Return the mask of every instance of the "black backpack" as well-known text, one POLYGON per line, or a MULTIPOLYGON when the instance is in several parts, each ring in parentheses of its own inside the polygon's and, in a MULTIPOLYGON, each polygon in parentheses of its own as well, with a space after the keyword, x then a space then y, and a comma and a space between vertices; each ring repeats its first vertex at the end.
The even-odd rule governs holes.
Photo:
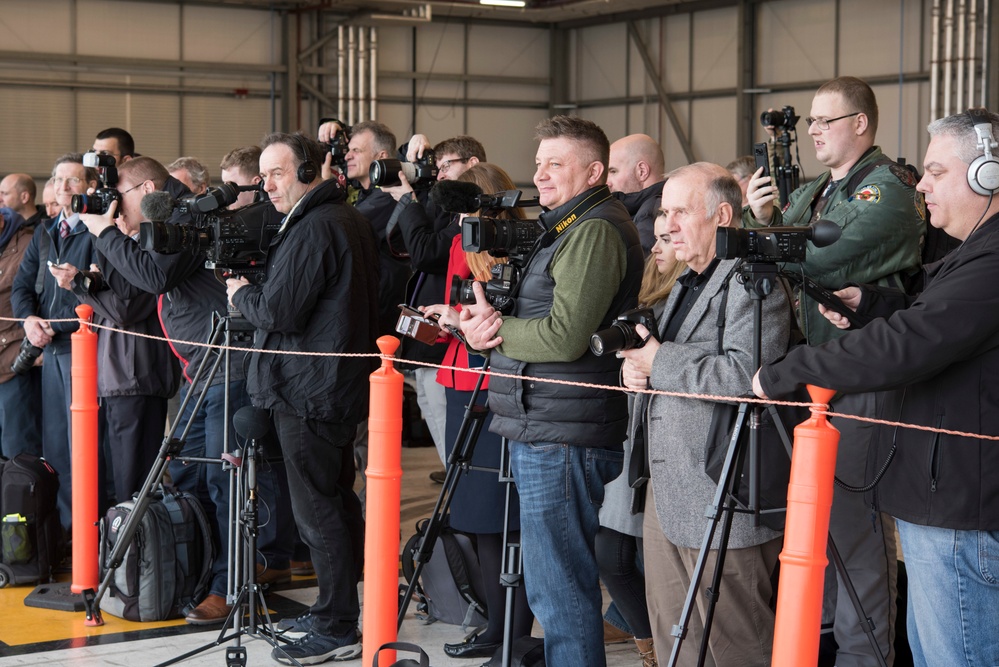
POLYGON ((50 581, 53 568, 58 564, 63 554, 62 530, 56 503, 58 484, 58 475, 44 459, 25 452, 0 463, 0 558, 0 588, 9 584, 42 583, 50 581))
MULTIPOLYGON (((196 498, 187 493, 167 489, 155 493, 126 552, 122 563, 116 570, 108 590, 99 602, 100 608, 113 615, 133 621, 156 621, 183 616, 204 599, 210 585, 215 554, 207 515, 196 498)), ((133 511, 135 499, 111 507, 101 522, 100 532, 101 564, 101 579, 106 575, 111 555, 121 532, 133 511)))
MULTIPOLYGON (((424 613, 427 624, 439 621, 460 626, 464 629, 486 625, 488 613, 482 592, 478 589, 481 579, 477 555, 469 537, 445 525, 441 530, 429 561, 424 565, 416 592, 421 597, 416 611, 424 613)), ((402 570, 407 582, 411 582, 415 571, 414 557, 418 552, 420 541, 430 519, 423 519, 416 524, 417 532, 407 542, 403 551, 402 570)))

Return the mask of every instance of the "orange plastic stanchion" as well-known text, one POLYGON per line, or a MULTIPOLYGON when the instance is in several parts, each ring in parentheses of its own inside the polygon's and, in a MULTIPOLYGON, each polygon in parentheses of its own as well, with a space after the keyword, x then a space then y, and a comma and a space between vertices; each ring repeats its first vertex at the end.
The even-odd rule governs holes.
POLYGON ((72 431, 72 546, 73 567, 72 592, 79 594, 88 589, 97 589, 99 584, 98 553, 98 414, 97 391, 97 333, 88 326, 94 311, 90 305, 78 305, 75 310, 82 322, 78 331, 71 335, 72 353, 71 370, 72 384, 71 421, 72 431))
MULTIPOLYGON (((399 588, 402 412, 403 376, 395 368, 392 358, 383 358, 382 367, 370 376, 370 405, 368 425, 369 436, 366 496, 366 521, 364 561, 363 648, 364 666, 370 667, 380 646, 396 641, 399 588)), ((393 356, 400 344, 399 338, 384 336, 376 340, 381 353, 387 357, 393 356)), ((391 665, 395 660, 395 651, 384 651, 379 662, 391 665)))
MULTIPOLYGON (((827 543, 839 433, 826 419, 827 407, 812 413, 811 417, 794 429, 794 441, 787 501, 787 511, 783 550, 780 555, 781 566, 772 661, 773 667, 797 667, 817 663, 819 645, 824 578, 827 561, 827 543)), ((807 389, 813 402, 828 404, 835 391, 809 385, 807 389)))

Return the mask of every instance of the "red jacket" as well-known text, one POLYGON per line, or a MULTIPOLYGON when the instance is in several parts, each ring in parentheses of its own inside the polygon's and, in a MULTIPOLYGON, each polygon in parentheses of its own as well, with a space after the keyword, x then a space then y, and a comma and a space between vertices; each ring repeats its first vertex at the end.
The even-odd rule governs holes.
MULTIPOLYGON (((471 364, 467 349, 460 341, 452 336, 448 335, 441 339, 439 344, 446 340, 448 346, 441 365, 463 368, 478 368, 483 364, 483 358, 476 355, 471 355, 471 364)), ((447 274, 447 292, 443 295, 444 303, 449 303, 450 297, 450 286, 455 276, 463 280, 470 277, 470 270, 465 259, 465 254, 461 244, 461 235, 457 234, 452 241, 447 274)), ((473 391, 478 378, 478 373, 454 371, 446 367, 438 370, 437 382, 445 387, 451 388, 461 391, 473 391)), ((488 389, 488 376, 483 383, 482 390, 488 389)), ((455 308, 460 311, 461 306, 456 304, 455 308)))

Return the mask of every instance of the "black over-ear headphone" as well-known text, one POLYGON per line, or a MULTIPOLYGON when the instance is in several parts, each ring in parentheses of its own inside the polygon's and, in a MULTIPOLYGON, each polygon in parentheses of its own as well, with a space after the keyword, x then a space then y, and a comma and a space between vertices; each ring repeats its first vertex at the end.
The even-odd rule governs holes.
POLYGON ((297 177, 300 182, 304 184, 310 184, 315 180, 319 173, 319 166, 311 159, 306 140, 299 134, 294 134, 299 144, 302 154, 303 160, 299 166, 297 172, 297 177))
POLYGON ((975 193, 985 196, 991 196, 999 190, 999 161, 993 155, 993 149, 999 147, 992 133, 992 125, 988 111, 983 108, 971 108, 966 112, 973 122, 975 132, 978 138, 978 148, 982 150, 983 154, 975 159, 969 166, 967 174, 968 184, 975 193))

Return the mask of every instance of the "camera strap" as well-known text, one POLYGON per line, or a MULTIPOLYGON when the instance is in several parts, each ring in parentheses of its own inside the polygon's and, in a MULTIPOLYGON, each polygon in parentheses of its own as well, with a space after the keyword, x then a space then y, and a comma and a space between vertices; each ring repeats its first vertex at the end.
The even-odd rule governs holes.
POLYGON ((542 248, 550 246, 555 240, 570 229, 580 220, 595 207, 613 198, 606 188, 599 188, 584 198, 572 208, 569 212, 550 228, 538 239, 537 246, 542 248))

